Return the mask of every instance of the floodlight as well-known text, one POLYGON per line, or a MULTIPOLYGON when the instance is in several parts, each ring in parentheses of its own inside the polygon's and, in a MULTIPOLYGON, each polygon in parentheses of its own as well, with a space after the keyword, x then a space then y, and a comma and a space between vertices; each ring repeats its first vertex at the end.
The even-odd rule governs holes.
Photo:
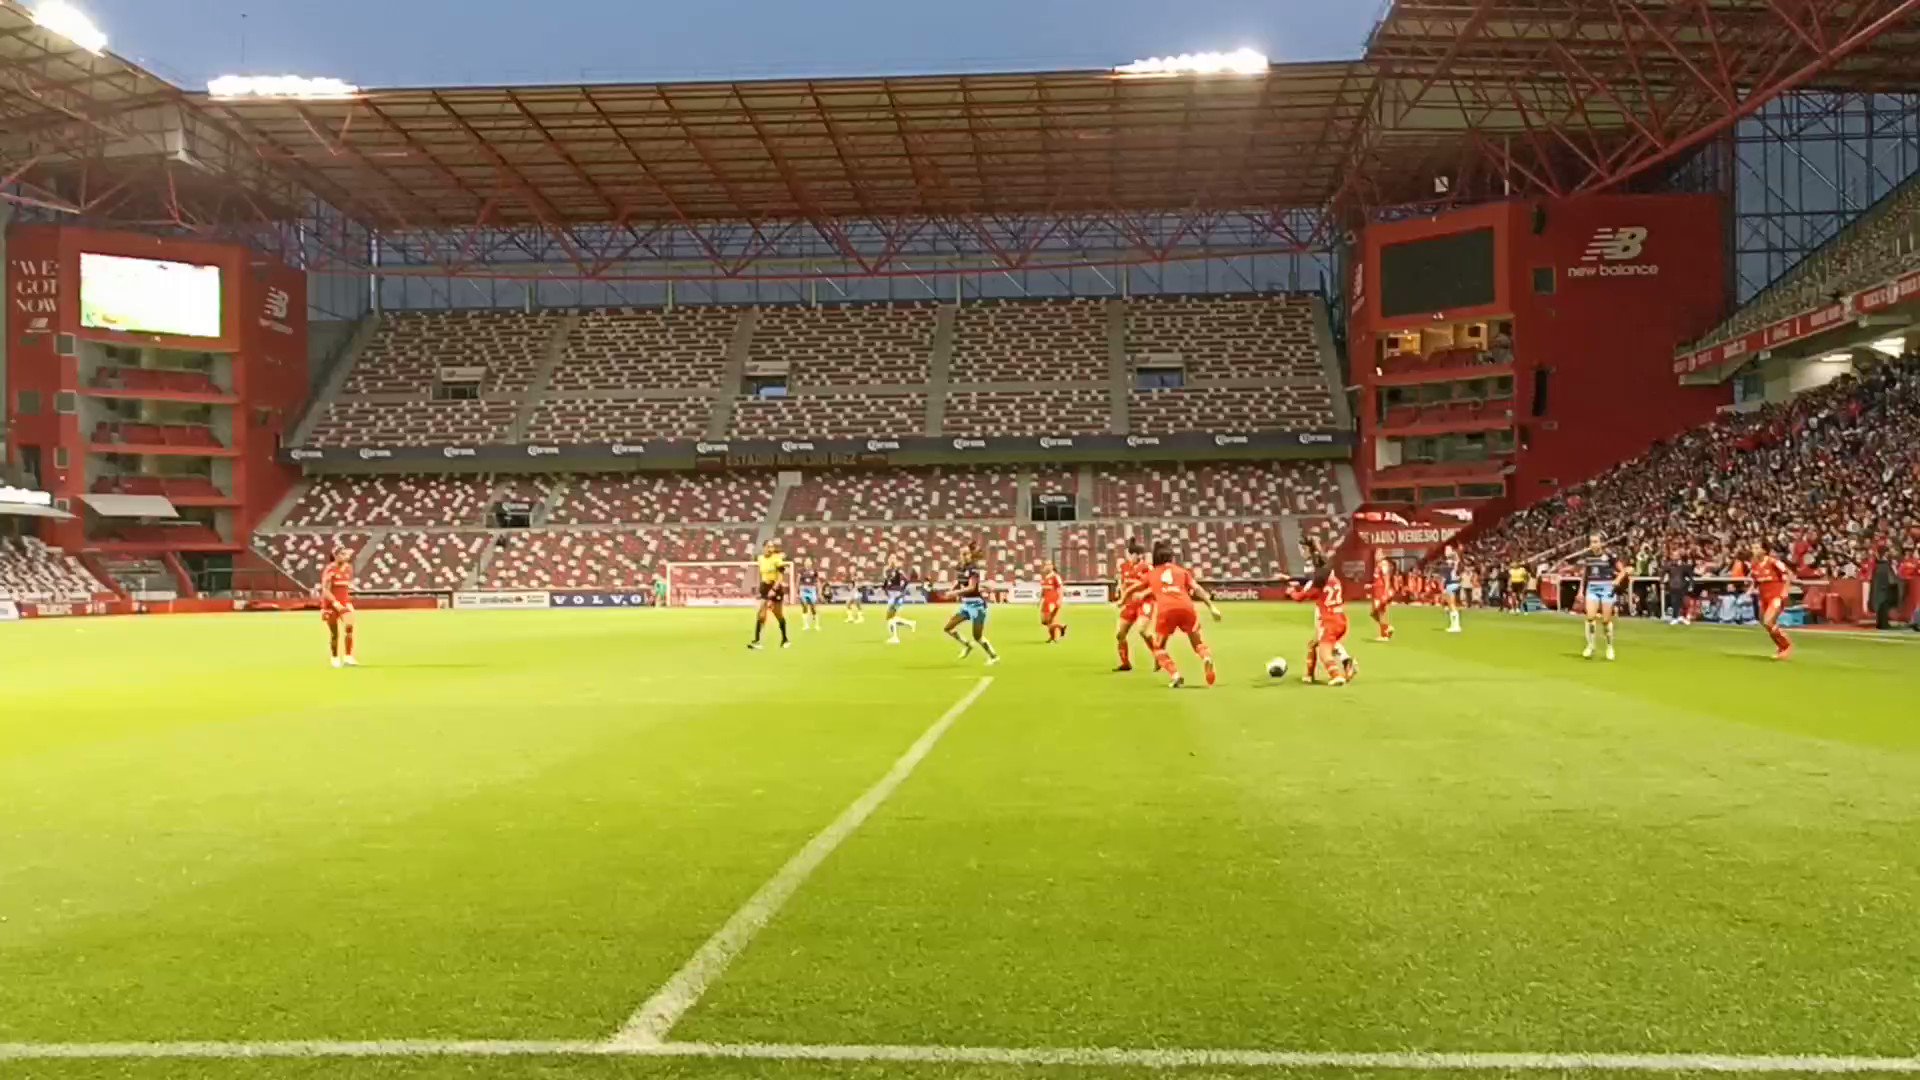
POLYGON ((259 97, 264 98, 331 99, 349 98, 359 94, 359 87, 334 78, 313 78, 293 75, 261 76, 224 75, 208 81, 209 95, 219 98, 259 97))
POLYGON ((105 33, 83 12, 64 0, 41 0, 32 11, 36 25, 61 36, 88 52, 98 55, 106 49, 107 41, 105 33))
POLYGON ((1229 52, 1211 52, 1182 54, 1175 56, 1147 58, 1113 68, 1117 74, 1152 75, 1205 74, 1262 74, 1268 69, 1269 61, 1266 55, 1245 47, 1229 52))

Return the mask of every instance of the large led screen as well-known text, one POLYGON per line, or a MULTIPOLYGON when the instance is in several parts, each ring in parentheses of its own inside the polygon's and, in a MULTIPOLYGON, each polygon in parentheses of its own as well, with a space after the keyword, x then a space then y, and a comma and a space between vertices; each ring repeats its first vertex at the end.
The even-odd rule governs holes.
POLYGON ((83 252, 80 257, 81 327, 140 334, 209 338, 221 337, 222 287, 220 267, 83 252))

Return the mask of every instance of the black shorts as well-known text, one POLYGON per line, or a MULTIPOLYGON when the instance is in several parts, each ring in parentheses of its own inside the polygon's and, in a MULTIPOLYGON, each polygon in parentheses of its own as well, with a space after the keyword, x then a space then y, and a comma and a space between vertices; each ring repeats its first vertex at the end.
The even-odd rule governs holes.
POLYGON ((783 602, 785 598, 786 587, 784 581, 764 582, 760 584, 759 596, 764 601, 778 603, 783 602))

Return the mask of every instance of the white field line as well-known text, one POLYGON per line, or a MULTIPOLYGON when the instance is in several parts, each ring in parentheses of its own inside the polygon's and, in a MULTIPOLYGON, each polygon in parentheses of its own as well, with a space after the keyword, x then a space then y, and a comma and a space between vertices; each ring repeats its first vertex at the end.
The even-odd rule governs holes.
POLYGON ((981 697, 994 680, 990 676, 981 678, 972 689, 929 726, 883 777, 819 832, 746 901, 624 1024, 612 1041, 622 1044, 658 1044, 828 857, 880 807, 916 769, 955 722, 981 697))
POLYGON ((354 1041, 62 1043, 0 1043, 0 1062, 41 1060, 576 1057, 664 1058, 785 1062, 970 1064, 1044 1068, 1118 1067, 1165 1071, 1206 1068, 1298 1069, 1319 1068, 1362 1070, 1552 1072, 1616 1071, 1645 1073, 1920 1074, 1920 1057, 1692 1054, 1679 1053, 1385 1052, 1081 1048, 1012 1048, 890 1045, 731 1044, 614 1041, 394 1040, 354 1041))

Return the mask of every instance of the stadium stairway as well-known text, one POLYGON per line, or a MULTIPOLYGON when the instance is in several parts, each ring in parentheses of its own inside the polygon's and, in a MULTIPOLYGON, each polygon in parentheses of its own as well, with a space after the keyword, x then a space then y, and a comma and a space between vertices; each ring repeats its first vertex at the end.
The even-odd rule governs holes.
POLYGON ((1286 515, 1280 519, 1277 527, 1282 565, 1293 571, 1305 571, 1300 562, 1300 553, 1302 549, 1303 535, 1298 519, 1292 515, 1286 515))
POLYGON ((313 430, 342 389, 350 373, 359 362, 363 352, 380 328, 382 317, 378 312, 371 312, 360 320, 348 342, 327 372, 321 385, 314 390, 306 405, 305 411, 289 437, 289 445, 300 446, 310 443, 313 430))
POLYGON ((509 441, 516 443, 525 443, 537 407, 546 400, 554 372, 561 361, 569 338, 581 320, 580 314, 574 313, 559 318, 546 345, 509 431, 509 441))
POLYGON ((754 334, 758 324, 758 309, 749 307, 741 310, 726 355, 726 363, 721 382, 722 391, 715 396, 704 437, 710 440, 724 440, 731 424, 739 390, 743 383, 754 334))
POLYGON ((1132 432, 1129 402, 1132 376, 1127 343, 1127 317, 1126 300, 1114 300, 1107 305, 1106 320, 1108 362, 1109 431, 1116 434, 1128 434, 1132 432))
POLYGON ((957 306, 944 304, 938 308, 931 345, 923 435, 938 438, 944 431, 947 396, 951 383, 951 364, 956 334, 957 306))

